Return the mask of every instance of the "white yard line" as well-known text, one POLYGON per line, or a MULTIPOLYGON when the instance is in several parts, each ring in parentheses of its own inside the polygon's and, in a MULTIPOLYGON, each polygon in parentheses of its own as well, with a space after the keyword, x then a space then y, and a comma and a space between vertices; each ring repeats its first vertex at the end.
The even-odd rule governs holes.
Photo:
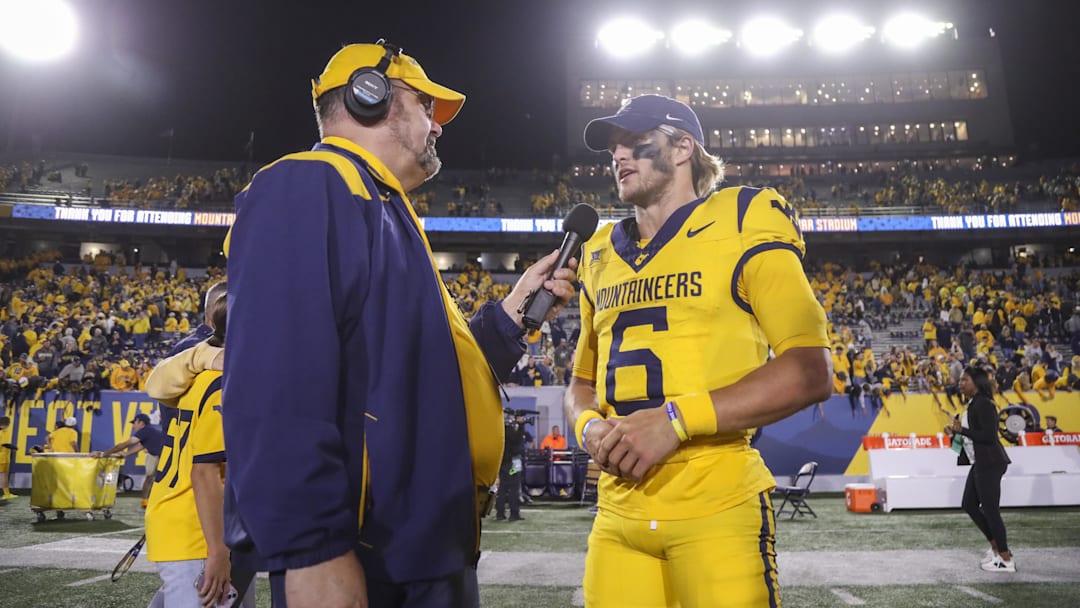
POLYGON ((999 604, 1003 603, 1003 600, 970 587, 962 585, 957 585, 955 588, 962 592, 978 599, 980 599, 992 604, 999 604))
POLYGON ((831 588, 830 592, 836 596, 846 605, 854 606, 865 605, 865 601, 855 596, 846 590, 838 588, 831 588))
POLYGON ((86 536, 93 537, 101 537, 119 534, 130 533, 135 533, 143 531, 146 528, 142 527, 134 527, 125 529, 95 534, 86 536))
POLYGON ((583 588, 579 587, 574 591, 571 601, 572 606, 585 606, 585 602, 583 588))
POLYGON ((73 582, 64 586, 68 587, 77 587, 92 584, 110 579, 111 574, 106 574, 93 577, 73 582))
POLYGON ((580 532, 566 531, 554 531, 546 530, 540 531, 533 529, 522 529, 518 530, 512 529, 491 529, 491 525, 483 529, 483 534, 528 534, 532 535, 541 534, 544 536, 571 536, 586 537, 590 533, 587 531, 580 532))
POLYGON ((8 569, 4 569, 0 570, 0 575, 12 572, 19 570, 19 568, 6 568, 8 569))

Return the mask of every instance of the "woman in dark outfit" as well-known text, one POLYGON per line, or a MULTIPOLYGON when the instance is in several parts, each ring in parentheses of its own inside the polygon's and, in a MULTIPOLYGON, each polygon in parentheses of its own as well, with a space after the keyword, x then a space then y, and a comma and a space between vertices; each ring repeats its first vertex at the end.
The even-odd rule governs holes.
POLYGON ((981 566, 983 570, 994 572, 1015 572, 1015 566, 1007 544, 1006 531, 1000 512, 1001 480, 1011 460, 998 440, 998 415, 993 401, 994 383, 987 371, 977 366, 966 367, 959 383, 959 389, 969 400, 968 406, 961 419, 955 419, 945 430, 950 436, 961 435, 965 444, 958 459, 958 465, 972 465, 968 474, 962 501, 962 507, 991 544, 981 566))

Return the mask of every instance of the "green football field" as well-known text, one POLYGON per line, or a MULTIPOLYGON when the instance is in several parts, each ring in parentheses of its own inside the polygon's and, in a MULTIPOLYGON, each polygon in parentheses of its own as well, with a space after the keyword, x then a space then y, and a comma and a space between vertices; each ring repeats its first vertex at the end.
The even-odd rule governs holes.
MULTIPOLYGON (((957 510, 894 511, 888 514, 856 514, 846 511, 841 495, 815 495, 809 500, 819 517, 778 521, 778 554, 784 607, 950 607, 1005 606, 1058 608, 1080 606, 1080 507, 1008 509, 1004 513, 1018 569, 1016 574, 985 573, 978 568, 984 542, 966 515, 957 510)), ((47 521, 38 523, 26 496, 0 505, 0 608, 49 607, 143 607, 160 584, 152 566, 142 555, 131 571, 115 584, 107 578, 115 564, 142 534, 142 511, 135 495, 119 496, 111 519, 86 520, 83 513, 69 512, 59 522, 51 512, 47 521)), ((483 607, 557 608, 583 605, 580 582, 588 531, 593 518, 586 507, 563 503, 538 503, 523 508, 524 522, 486 522, 479 571, 483 607)), ((266 578, 258 580, 258 606, 270 606, 266 578)))

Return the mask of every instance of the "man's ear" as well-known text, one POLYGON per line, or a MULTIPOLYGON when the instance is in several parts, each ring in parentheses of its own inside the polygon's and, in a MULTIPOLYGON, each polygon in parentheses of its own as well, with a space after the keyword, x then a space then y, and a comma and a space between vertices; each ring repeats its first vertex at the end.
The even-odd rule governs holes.
POLYGON ((686 136, 673 141, 673 161, 677 164, 681 164, 685 162, 689 162, 693 155, 695 142, 692 137, 686 136))

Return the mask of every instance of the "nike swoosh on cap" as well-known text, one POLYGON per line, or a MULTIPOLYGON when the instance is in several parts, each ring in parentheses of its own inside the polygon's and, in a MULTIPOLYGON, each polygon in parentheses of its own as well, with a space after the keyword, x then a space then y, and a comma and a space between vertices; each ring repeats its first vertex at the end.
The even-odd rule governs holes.
POLYGON ((675 117, 667 113, 664 117, 668 120, 680 121, 680 122, 684 121, 680 118, 675 117))

